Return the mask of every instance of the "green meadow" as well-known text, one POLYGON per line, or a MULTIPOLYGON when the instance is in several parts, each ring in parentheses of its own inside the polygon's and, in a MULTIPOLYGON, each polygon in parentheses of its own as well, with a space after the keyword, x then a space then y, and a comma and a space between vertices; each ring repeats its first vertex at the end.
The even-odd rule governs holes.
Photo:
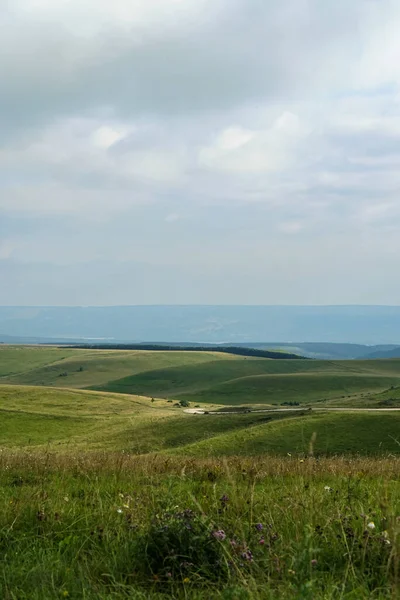
POLYGON ((39 386, 74 389, 88 389, 107 392, 176 400, 185 400, 194 405, 198 403, 229 406, 261 405, 272 406, 292 402, 308 406, 317 403, 347 406, 364 406, 361 401, 368 396, 385 393, 400 386, 400 360, 342 361, 296 360, 276 360, 245 357, 214 352, 92 350, 42 347, 14 347, 2 346, 0 350, 0 384, 39 386))
POLYGON ((392 599, 400 597, 400 410, 400 360, 347 361, 277 360, 244 357, 214 352, 91 350, 49 347, 14 347, 0 345, 0 598, 7 600, 180 598, 240 600, 277 599, 392 599), (206 414, 189 414, 194 408, 206 414))

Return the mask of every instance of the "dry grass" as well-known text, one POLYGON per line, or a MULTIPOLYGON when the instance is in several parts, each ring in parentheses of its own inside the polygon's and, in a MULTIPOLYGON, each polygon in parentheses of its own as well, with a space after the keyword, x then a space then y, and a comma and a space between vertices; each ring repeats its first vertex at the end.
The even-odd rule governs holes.
POLYGON ((28 451, 1 449, 0 454, 0 470, 23 468, 38 474, 53 472, 69 472, 74 469, 93 474, 124 473, 140 476, 176 475, 184 477, 197 477, 214 470, 224 473, 245 473, 255 478, 274 476, 310 476, 314 478, 339 477, 363 477, 387 479, 400 478, 400 459, 393 457, 349 457, 345 456, 314 458, 310 456, 304 459, 293 457, 263 456, 255 458, 245 457, 231 457, 224 459, 202 459, 152 454, 144 455, 131 455, 125 452, 84 452, 64 454, 47 450, 43 451, 28 451))

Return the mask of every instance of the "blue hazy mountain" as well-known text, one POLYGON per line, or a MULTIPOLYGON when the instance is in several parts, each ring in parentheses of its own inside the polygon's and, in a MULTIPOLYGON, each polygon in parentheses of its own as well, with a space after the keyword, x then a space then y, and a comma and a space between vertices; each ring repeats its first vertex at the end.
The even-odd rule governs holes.
MULTIPOLYGON (((259 344, 276 346, 282 344, 293 346, 304 342, 367 345, 392 345, 377 351, 391 350, 400 344, 400 306, 194 306, 154 306, 90 307, 0 307, 0 341, 7 342, 16 337, 33 340, 40 338, 49 341, 95 339, 105 341, 189 343, 259 344)), ((350 353, 354 357, 358 351, 355 346, 350 353)), ((360 348, 359 356, 367 353, 360 348)), ((319 345, 318 356, 324 350, 319 345)))

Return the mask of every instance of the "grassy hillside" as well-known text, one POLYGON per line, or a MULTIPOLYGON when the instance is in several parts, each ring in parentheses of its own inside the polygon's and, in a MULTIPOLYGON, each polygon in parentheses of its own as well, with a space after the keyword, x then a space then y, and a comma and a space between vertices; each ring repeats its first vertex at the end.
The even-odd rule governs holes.
POLYGON ((215 361, 244 360, 227 354, 198 352, 182 352, 116 351, 46 348, 19 348, 0 346, 0 365, 3 365, 3 376, 0 382, 25 385, 37 385, 76 388, 84 388, 96 385, 106 384, 111 380, 162 368, 169 368, 177 366, 181 368, 195 364, 202 364, 215 361))
POLYGON ((399 413, 373 414, 323 414, 309 415, 291 414, 187 415, 176 404, 177 400, 190 402, 190 406, 211 407, 261 405, 278 405, 295 402, 299 405, 321 407, 327 406, 392 407, 400 403, 399 361, 306 361, 245 358, 216 353, 76 350, 53 348, 23 348, 1 347, 0 352, 2 373, 0 391, 0 444, 4 447, 40 447, 48 444, 60 451, 66 448, 123 450, 137 454, 169 451, 190 453, 197 456, 305 452, 313 433, 317 434, 315 452, 319 454, 346 453, 374 454, 398 453, 399 413), (19 381, 36 385, 18 387, 19 381), (80 388, 97 387, 97 391, 80 388))
POLYGON ((184 455, 205 456, 261 455, 266 453, 283 454, 307 453, 310 441, 316 433, 314 451, 316 455, 343 454, 382 455, 400 453, 400 413, 319 413, 301 412, 189 415, 162 398, 152 401, 146 397, 75 390, 11 386, 0 386, 0 447, 31 448, 48 447, 57 452, 94 449, 121 450, 135 454, 175 451, 184 455))
POLYGON ((353 361, 273 360, 235 356, 227 354, 208 352, 156 351, 126 351, 0 346, 0 383, 6 384, 88 389, 101 391, 190 401, 193 405, 208 403, 223 405, 277 405, 292 402, 308 405, 319 403, 348 406, 372 406, 372 396, 400 386, 400 360, 353 361))
POLYGON ((31 371, 46 367, 54 363, 62 361, 66 358, 73 356, 76 352, 75 350, 62 348, 48 347, 5 346, 0 345, 0 376, 1 378, 17 374, 28 373, 31 371))
POLYGON ((287 402, 296 402, 307 405, 333 398, 349 396, 361 392, 386 389, 393 383, 393 379, 382 377, 351 375, 320 373, 311 373, 311 374, 277 375, 245 377, 215 386, 211 389, 190 393, 184 393, 178 396, 195 403, 210 402, 229 405, 242 404, 281 404, 287 402))
POLYGON ((318 413, 305 416, 300 416, 227 433, 216 436, 210 441, 197 443, 184 447, 183 452, 185 456, 255 456, 264 454, 291 455, 307 454, 311 451, 315 456, 345 454, 355 454, 367 456, 392 455, 400 456, 400 413, 377 414, 373 413, 318 413))
POLYGON ((133 431, 143 425, 173 415, 173 410, 166 404, 165 408, 159 404, 155 407, 147 398, 97 393, 77 390, 66 390, 36 387, 0 386, 0 447, 37 447, 50 445, 54 450, 61 451, 67 447, 73 449, 91 449, 95 448, 114 449, 123 449, 126 443, 125 434, 129 429, 133 431))
POLYGON ((96 393, 88 391, 16 386, 0 386, 0 447, 50 447, 57 451, 98 448, 124 451, 141 454, 171 449, 207 439, 219 434, 271 422, 275 419, 287 418, 291 414, 242 414, 197 416, 189 415, 164 400, 152 401, 148 398, 129 395, 96 393))
POLYGON ((111 381, 100 388, 106 391, 111 391, 125 393, 139 393, 152 396, 173 397, 185 392, 194 392, 204 389, 209 389, 216 385, 233 380, 238 380, 242 377, 248 377, 253 375, 306 372, 322 369, 332 370, 336 367, 330 364, 324 365, 308 361, 252 359, 232 359, 223 363, 215 361, 201 364, 181 365, 169 368, 157 369, 141 372, 125 378, 111 381))
POLYGON ((260 359, 240 360, 233 359, 223 363, 214 361, 201 364, 179 366, 142 372, 95 387, 100 390, 121 393, 132 393, 157 397, 185 399, 194 403, 213 403, 227 405, 256 404, 280 404, 293 401, 301 403, 310 403, 369 392, 383 391, 400 382, 400 362, 390 361, 382 363, 378 361, 349 363, 345 361, 307 361, 285 360, 264 360, 260 359))

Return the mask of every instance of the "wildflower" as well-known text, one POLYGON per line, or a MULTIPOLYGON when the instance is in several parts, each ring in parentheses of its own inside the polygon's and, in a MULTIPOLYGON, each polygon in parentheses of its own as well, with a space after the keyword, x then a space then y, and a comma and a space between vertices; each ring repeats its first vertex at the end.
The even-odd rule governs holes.
POLYGON ((324 490, 330 492, 334 491, 333 490, 331 487, 326 485, 325 487, 324 485, 324 490))
POLYGON ((186 584, 190 583, 190 578, 186 577, 185 579, 184 577, 183 583, 186 584))
POLYGON ((312 559, 311 561, 311 565, 314 566, 316 566, 318 563, 317 559, 312 559))
POLYGON ((69 502, 69 497, 67 496, 65 496, 64 499, 65 502, 69 502))
POLYGON ((172 578, 172 574, 173 573, 169 572, 166 574, 167 578, 172 578))
POLYGON ((265 544, 265 540, 263 536, 259 541, 260 546, 261 545, 264 545, 265 544))
POLYGON ((194 566, 193 563, 186 561, 184 561, 180 563, 180 567, 186 569, 194 566))
POLYGON ((384 543, 386 543, 388 545, 392 544, 391 543, 389 539, 389 535, 387 531, 385 531, 387 530, 383 531, 382 535, 384 543))
POLYGON ((375 529, 375 525, 372 521, 368 523, 367 526, 369 529, 373 530, 375 529))
POLYGON ((241 558, 250 562, 254 561, 253 560, 253 555, 251 551, 249 550, 247 550, 241 554, 241 558))
POLYGON ((295 575, 296 573, 294 570, 290 569, 288 571, 289 576, 290 575, 295 575))
POLYGON ((216 539, 220 541, 224 541, 226 539, 226 535, 224 531, 222 530, 217 530, 219 531, 214 531, 212 532, 212 536, 216 539))
POLYGON ((316 525, 315 529, 315 533, 319 534, 317 535, 322 535, 323 531, 323 530, 322 526, 318 524, 319 525, 316 525))
POLYGON ((120 508, 118 508, 117 511, 117 513, 122 514, 123 512, 124 511, 120 508))
POLYGON ((262 531, 263 529, 263 524, 261 523, 257 523, 255 526, 256 530, 258 531, 262 531))
POLYGON ((300 459, 299 463, 300 461, 300 463, 304 463, 304 459, 300 459))
POLYGON ((229 502, 229 498, 225 493, 220 499, 221 503, 225 504, 229 502))
POLYGON ((62 597, 67 598, 69 596, 69 592, 66 590, 65 589, 62 593, 62 597))

